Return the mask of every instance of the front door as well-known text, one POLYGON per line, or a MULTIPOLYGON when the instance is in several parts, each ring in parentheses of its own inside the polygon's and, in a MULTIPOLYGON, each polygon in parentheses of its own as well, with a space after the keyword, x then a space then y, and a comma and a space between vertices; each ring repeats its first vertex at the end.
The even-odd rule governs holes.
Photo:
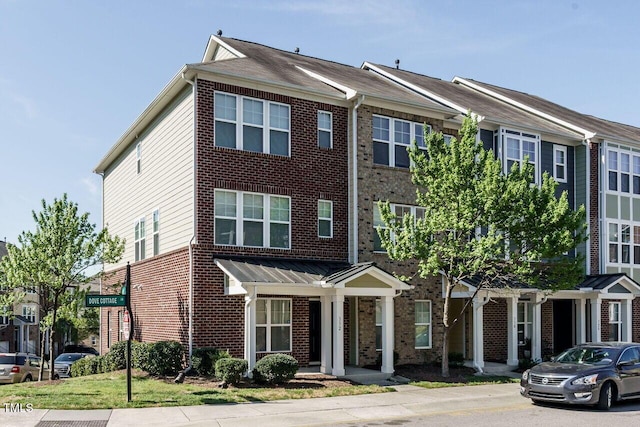
POLYGON ((555 355, 573 346, 573 300, 553 300, 553 351, 555 355))
POLYGON ((321 302, 316 300, 311 300, 309 303, 309 363, 319 363, 321 358, 321 302))

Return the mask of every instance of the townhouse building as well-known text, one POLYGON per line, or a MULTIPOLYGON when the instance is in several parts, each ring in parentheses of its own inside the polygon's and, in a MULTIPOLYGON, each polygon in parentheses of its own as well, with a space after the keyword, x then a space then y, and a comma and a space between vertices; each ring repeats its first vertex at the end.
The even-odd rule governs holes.
MULTIPOLYGON (((409 176, 407 148, 414 139, 420 146, 424 129, 454 137, 469 110, 479 118, 479 142, 495 152, 506 168, 527 158, 535 165, 537 182, 546 170, 560 182, 559 191, 568 190, 572 206, 587 205, 590 222, 590 240, 576 249, 588 256, 588 277, 574 289, 550 295, 538 289, 489 287, 476 293, 471 281, 456 288, 454 310, 473 297, 473 302, 452 334, 452 347, 482 371, 486 360, 516 364, 528 339, 535 359, 585 340, 631 340, 640 334, 637 301, 640 289, 634 279, 635 249, 630 233, 634 231, 634 144, 640 147, 638 129, 578 114, 543 100, 518 93, 460 78, 450 82, 367 62, 358 68, 234 39, 211 36, 201 63, 185 65, 94 168, 103 178, 104 226, 127 241, 122 262, 104 267, 110 276, 102 282, 102 293, 119 291, 127 262, 131 262, 134 338, 142 341, 179 340, 188 348, 215 346, 247 359, 250 367, 265 354, 277 352, 292 354, 302 366, 318 364, 322 372, 343 376, 347 365, 379 365, 382 372, 391 375, 395 363, 418 363, 438 359, 441 346, 442 279, 438 277, 401 282, 394 274, 414 274, 417 262, 391 262, 383 251, 375 228, 381 224, 376 202, 389 199, 397 213, 421 214, 409 176), (619 154, 606 175, 593 144, 619 154), (616 187, 600 197, 600 182, 612 183, 615 171, 616 187), (618 233, 617 240, 601 231, 603 221, 618 233), (602 260, 603 240, 610 257, 602 260)), ((101 353, 123 337, 121 308, 101 309, 101 353)))

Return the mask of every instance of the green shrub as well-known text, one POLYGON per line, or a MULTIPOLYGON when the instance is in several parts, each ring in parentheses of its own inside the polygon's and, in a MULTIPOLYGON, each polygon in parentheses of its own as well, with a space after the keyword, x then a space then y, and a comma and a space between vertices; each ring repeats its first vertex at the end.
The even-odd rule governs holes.
POLYGON ((98 359, 104 356, 98 356, 96 357, 86 357, 78 360, 71 365, 71 369, 70 374, 73 377, 77 377, 81 376, 92 375, 98 373, 97 369, 99 361, 98 359))
POLYGON ((228 351, 218 349, 214 347, 203 347, 201 348, 197 348, 193 350, 191 359, 192 365, 199 375, 206 376, 212 376, 216 375, 216 363, 219 359, 231 357, 228 351))
POLYGON ((125 369, 126 367, 126 359, 127 341, 120 341, 113 344, 109 349, 108 353, 104 355, 103 368, 102 372, 108 372, 116 370, 125 369))
POLYGON ((294 378, 299 366, 297 360, 290 355, 282 354, 271 354, 264 357, 257 362, 253 370, 253 376, 256 381, 271 384, 279 384, 294 378))
POLYGON ((174 375, 182 369, 184 352, 183 347, 179 342, 173 341, 160 341, 151 344, 148 353, 148 369, 146 370, 149 374, 157 376, 174 375))
POLYGON ((222 380, 224 384, 236 384, 240 382, 248 368, 247 360, 228 357, 222 357, 217 360, 215 364, 215 374, 218 379, 222 380))
POLYGON ((149 343, 133 341, 132 344, 132 368, 139 369, 149 372, 149 353, 151 348, 153 344, 149 343))

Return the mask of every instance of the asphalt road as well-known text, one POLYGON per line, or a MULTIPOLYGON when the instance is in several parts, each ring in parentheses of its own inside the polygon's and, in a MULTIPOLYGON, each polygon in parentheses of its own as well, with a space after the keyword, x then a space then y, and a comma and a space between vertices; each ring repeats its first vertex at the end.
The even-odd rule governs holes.
POLYGON ((408 427, 427 426, 442 427, 446 426, 457 427, 473 426, 478 427, 513 427, 542 426, 547 427, 564 426, 571 427, 575 426, 586 427, 627 427, 640 425, 640 400, 617 403, 610 411, 601 411, 588 407, 551 405, 534 405, 527 399, 521 398, 521 402, 509 399, 503 406, 493 406, 489 408, 444 408, 440 411, 432 414, 410 417, 396 417, 385 419, 381 418, 362 423, 352 423, 336 424, 336 426, 351 427, 384 427, 391 426, 408 427))

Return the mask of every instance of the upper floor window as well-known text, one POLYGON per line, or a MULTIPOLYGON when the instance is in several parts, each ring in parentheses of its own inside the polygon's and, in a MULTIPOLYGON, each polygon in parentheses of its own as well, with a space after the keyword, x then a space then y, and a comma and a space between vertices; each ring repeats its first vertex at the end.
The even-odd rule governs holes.
MULTIPOLYGON (((382 219, 380 211, 377 202, 374 202, 373 216, 374 236, 374 252, 386 252, 383 246, 377 230, 387 228, 386 225, 382 219)), ((415 221, 425 218, 425 208, 407 205, 391 204, 392 213, 393 211, 399 220, 406 214, 412 215, 415 221)), ((395 238, 392 234, 391 239, 395 238)))
POLYGON ((505 129, 501 129, 502 141, 502 161, 504 173, 509 173, 515 163, 519 165, 525 160, 534 166, 534 182, 538 184, 539 168, 539 162, 540 139, 539 135, 535 135, 517 131, 505 129))
POLYGON ((332 124, 332 113, 325 111, 318 111, 318 146, 322 148, 332 148, 333 139, 332 124))
POLYGON ((142 154, 141 149, 141 143, 138 143, 136 146, 136 168, 137 174, 140 174, 141 172, 141 158, 142 154))
POLYGON ((159 243, 159 209, 155 209, 152 214, 153 228, 153 255, 156 256, 160 253, 159 248, 160 250, 159 243))
POLYGON ((635 155, 630 152, 621 150, 608 149, 607 155, 608 190, 625 193, 630 193, 640 195, 640 155, 635 155))
POLYGON ((333 221, 333 216, 332 201, 322 200, 318 200, 318 237, 330 238, 334 236, 332 236, 333 221))
POLYGON ((622 319, 620 313, 621 302, 609 302, 609 341, 612 341, 616 342, 621 340, 622 319))
MULTIPOLYGON (((373 160, 374 164, 378 164, 403 168, 409 168, 410 164, 409 155, 407 149, 415 139, 418 148, 425 149, 424 134, 425 128, 423 124, 409 121, 373 115, 373 160)), ((427 125, 427 132, 430 132, 431 127, 427 125)))
POLYGON ((567 182, 567 146, 553 145, 554 173, 554 177, 556 181, 561 182, 567 182))
POLYGON ((144 260, 146 257, 146 241, 145 218, 143 217, 137 220, 134 225, 134 261, 144 260))
POLYGON ((215 190, 215 243, 222 245, 260 247, 290 249, 290 197, 256 193, 240 192, 224 190, 215 190))
POLYGON ((214 94, 215 136, 215 146, 255 152, 289 156, 290 124, 290 109, 288 105, 219 92, 214 94))

